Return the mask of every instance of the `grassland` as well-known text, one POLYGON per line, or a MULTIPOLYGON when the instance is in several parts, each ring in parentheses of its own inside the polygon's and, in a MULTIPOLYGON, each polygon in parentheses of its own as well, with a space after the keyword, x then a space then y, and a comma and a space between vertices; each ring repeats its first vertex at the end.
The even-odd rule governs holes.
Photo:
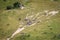
MULTIPOLYGON (((31 14, 33 12, 35 14, 41 11, 43 11, 43 10, 59 10, 60 11, 60 0, 57 1, 50 1, 50 0, 30 0, 30 2, 27 2, 27 3, 24 0, 8 0, 5 2, 3 0, 0 0, 0 40, 6 40, 7 39, 7 37, 10 37, 12 34, 16 29, 19 28, 19 22, 22 21, 25 18, 26 14, 31 14), (21 3, 25 5, 25 8, 22 10, 21 9, 11 9, 11 10, 5 10, 7 5, 8 6, 8 5, 12 5, 13 3, 17 1, 20 1, 21 3), (21 20, 18 19, 21 18, 21 20), (26 4, 25 3, 26 3, 26 4)), ((56 15, 52 17, 48 20, 48 22, 46 21, 43 22, 43 23, 39 23, 35 25, 28 28, 28 27, 20 33, 16 35, 13 39, 10 40, 60 40, 60 36, 57 36, 60 35, 60 12, 56 15), (24 33, 25 35, 23 35, 24 33), (24 36, 24 37, 23 36, 24 36)), ((42 18, 42 19, 44 19, 42 18)), ((41 15, 40 15, 41 16, 41 15)))

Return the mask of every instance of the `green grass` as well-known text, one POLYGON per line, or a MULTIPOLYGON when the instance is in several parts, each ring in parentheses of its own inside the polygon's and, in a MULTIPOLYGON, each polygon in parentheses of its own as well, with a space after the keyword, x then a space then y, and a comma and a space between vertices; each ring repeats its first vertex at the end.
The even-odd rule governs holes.
MULTIPOLYGON (((16 1, 20 1, 20 0, 7 0, 5 3, 4 1, 0 0, 0 40, 6 40, 7 37, 10 37, 12 33, 19 27, 18 25, 20 21, 22 21, 25 18, 26 14, 31 14, 32 11, 35 15, 37 12, 43 11, 43 10, 59 10, 60 11, 60 6, 59 5, 60 5, 60 0, 57 1, 55 2, 54 1, 50 1, 50 0, 30 0, 30 2, 25 4, 25 5, 24 0, 21 0, 22 3, 23 4, 26 6, 25 9, 22 10, 20 9, 5 10, 7 5, 8 6, 8 5, 12 5, 14 2, 16 2, 16 1), (20 18, 22 19, 20 21, 18 20, 20 18), (9 24, 8 26, 7 24, 9 24)), ((43 22, 43 23, 40 23, 33 26, 25 29, 25 30, 23 30, 21 33, 25 33, 25 35, 23 35, 19 33, 19 34, 16 35, 13 39, 10 40, 60 40, 60 39, 59 39, 56 37, 56 38, 53 38, 54 37, 54 35, 57 35, 60 34, 60 13, 54 16, 54 17, 51 17, 51 19, 49 20, 49 22, 43 22), (30 34, 30 37, 27 37, 27 34, 30 34), (52 28, 51 30, 50 28, 52 28), (23 37, 24 36, 24 37, 23 37), (24 38, 24 39, 23 39, 24 38)))
MULTIPOLYGON (((29 34, 30 34, 30 37, 23 37, 23 40, 56 40, 60 40, 60 39, 57 38, 57 35, 59 35, 60 34, 59 30, 60 32, 60 26, 59 28, 60 24, 59 26, 60 22, 59 21, 60 19, 55 17, 60 17, 58 14, 57 16, 56 16, 52 18, 51 19, 49 22, 45 22, 41 24, 37 24, 34 26, 27 28, 23 31, 21 32, 23 33, 27 33, 24 35, 29 34), (54 39, 55 34, 56 36, 55 38, 54 39), (50 29, 51 27, 52 29, 53 30, 50 29), (25 38, 26 39, 24 39, 24 38, 25 38)), ((21 35, 20 33, 14 37, 15 38, 11 40, 20 40, 21 39, 22 40, 21 37, 22 33, 21 35)))

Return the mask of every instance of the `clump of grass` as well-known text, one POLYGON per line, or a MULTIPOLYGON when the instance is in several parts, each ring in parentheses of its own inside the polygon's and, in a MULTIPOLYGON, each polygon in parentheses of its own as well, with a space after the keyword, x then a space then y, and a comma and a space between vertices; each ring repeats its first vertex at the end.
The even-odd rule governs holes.
POLYGON ((49 25, 48 27, 50 27, 49 25))
POLYGON ((51 31, 53 28, 50 28, 51 31))
POLYGON ((43 32, 43 34, 47 34, 47 32, 43 32))
POLYGON ((11 25, 9 24, 8 22, 7 26, 11 25))
POLYGON ((54 29, 50 26, 48 26, 50 30, 54 29))
POLYGON ((21 19, 22 18, 17 19, 20 21, 21 19))

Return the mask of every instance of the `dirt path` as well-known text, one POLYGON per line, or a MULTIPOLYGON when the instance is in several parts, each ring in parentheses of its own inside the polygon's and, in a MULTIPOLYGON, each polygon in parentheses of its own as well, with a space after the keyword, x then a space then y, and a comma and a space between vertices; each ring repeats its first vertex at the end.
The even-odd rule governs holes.
POLYGON ((8 37, 7 40, 9 40, 14 37, 14 36, 26 28, 23 27, 22 28, 18 28, 12 35, 9 39, 8 37))

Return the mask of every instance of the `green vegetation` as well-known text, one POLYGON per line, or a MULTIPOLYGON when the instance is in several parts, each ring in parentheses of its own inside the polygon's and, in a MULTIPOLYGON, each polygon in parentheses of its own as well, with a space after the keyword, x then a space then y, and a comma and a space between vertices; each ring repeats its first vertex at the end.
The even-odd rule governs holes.
POLYGON ((30 34, 21 34, 21 36, 15 37, 17 38, 13 40, 25 40, 30 37, 30 34))
MULTIPOLYGON (((0 40, 5 40, 12 35, 13 31, 14 33, 18 27, 19 29, 19 25, 20 21, 24 21, 23 20, 27 14, 29 14, 33 13, 34 15, 39 12, 41 11, 48 10, 59 10, 60 11, 60 0, 55 1, 45 0, 0 0, 0 40), (25 7, 25 9, 21 10, 20 8, 19 10, 20 4, 21 2, 25 7), (9 10, 4 10, 7 9, 9 10), (15 8, 16 8, 16 9, 15 10, 15 8), (10 9, 11 9, 11 10, 10 11, 10 9)), ((40 22, 33 26, 29 27, 28 27, 20 33, 18 34, 13 38, 10 40, 60 40, 60 12, 59 13, 54 16, 53 16, 49 19, 48 20, 50 21, 46 22, 40 23, 42 22, 40 22), (24 34, 21 34, 22 33, 24 34)), ((40 19, 46 19, 44 18, 46 17, 42 18, 40 19)), ((41 15, 40 14, 40 16, 41 16, 41 15)))
POLYGON ((8 0, 2 0, 6 2, 8 0))
POLYGON ((6 8, 7 10, 19 8, 23 5, 22 4, 18 2, 16 2, 12 5, 14 6, 7 6, 6 8))
POLYGON ((7 6, 6 9, 7 10, 13 9, 13 7, 9 6, 7 6))
POLYGON ((19 8, 21 4, 18 2, 17 2, 13 4, 14 8, 19 8))

